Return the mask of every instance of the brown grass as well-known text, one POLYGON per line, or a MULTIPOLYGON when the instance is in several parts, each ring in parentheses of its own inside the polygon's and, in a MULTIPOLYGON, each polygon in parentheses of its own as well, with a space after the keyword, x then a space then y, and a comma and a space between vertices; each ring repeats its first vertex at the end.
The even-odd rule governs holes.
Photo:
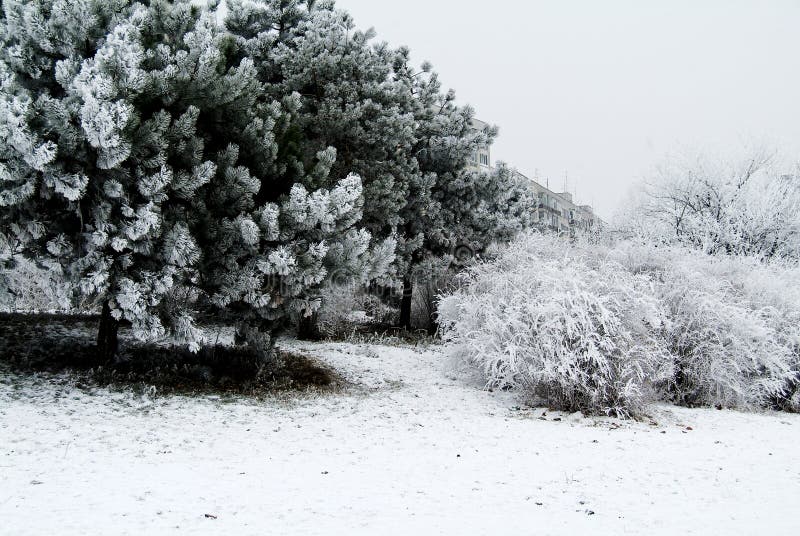
POLYGON ((328 390, 343 386, 344 382, 336 373, 309 355, 277 349, 275 357, 267 363, 260 363, 249 350, 218 345, 205 348, 195 355, 185 348, 160 344, 145 344, 132 341, 123 326, 121 330, 121 348, 119 358, 115 363, 104 362, 96 352, 95 341, 98 318, 46 315, 0 314, 0 360, 17 372, 36 371, 77 373, 88 383, 106 386, 155 386, 159 392, 188 394, 217 393, 259 396, 278 391, 315 389, 328 390))

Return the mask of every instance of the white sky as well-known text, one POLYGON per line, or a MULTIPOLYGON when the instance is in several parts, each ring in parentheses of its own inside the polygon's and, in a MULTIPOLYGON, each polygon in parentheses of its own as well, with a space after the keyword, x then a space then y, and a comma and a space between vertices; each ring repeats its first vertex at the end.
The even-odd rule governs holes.
POLYGON ((399 3, 375 0, 337 0, 337 6, 351 12, 359 28, 375 27, 379 40, 410 46, 415 62, 431 61, 446 88, 454 87, 461 103, 475 106, 479 118, 500 126, 500 136, 493 148, 492 160, 504 160, 532 178, 538 168, 541 183, 549 176, 551 189, 561 190, 568 171, 570 189, 582 203, 593 203, 601 217, 609 218, 631 185, 646 174, 653 164, 677 144, 722 147, 755 140, 783 149, 795 161, 800 160, 800 0, 490 0, 405 0, 399 3))

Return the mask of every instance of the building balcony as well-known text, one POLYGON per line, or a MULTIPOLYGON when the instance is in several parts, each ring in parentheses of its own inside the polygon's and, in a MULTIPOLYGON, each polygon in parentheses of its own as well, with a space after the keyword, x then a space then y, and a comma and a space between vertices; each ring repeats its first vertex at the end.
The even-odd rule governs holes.
POLYGON ((561 211, 560 209, 556 209, 551 206, 540 202, 538 208, 539 210, 543 209, 548 211, 561 217, 561 211))

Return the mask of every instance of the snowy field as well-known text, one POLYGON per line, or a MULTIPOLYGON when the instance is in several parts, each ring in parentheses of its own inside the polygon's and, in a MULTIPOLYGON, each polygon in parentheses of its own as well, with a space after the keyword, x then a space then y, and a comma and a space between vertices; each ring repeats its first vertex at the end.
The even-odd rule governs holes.
POLYGON ((800 416, 656 407, 652 423, 587 418, 519 407, 511 393, 486 392, 464 375, 451 373, 439 349, 293 343, 331 365, 355 385, 337 393, 282 394, 266 401, 215 398, 149 397, 101 389, 80 388, 64 378, 0 378, 0 531, 3 535, 158 534, 727 534, 790 535, 800 529, 800 416))

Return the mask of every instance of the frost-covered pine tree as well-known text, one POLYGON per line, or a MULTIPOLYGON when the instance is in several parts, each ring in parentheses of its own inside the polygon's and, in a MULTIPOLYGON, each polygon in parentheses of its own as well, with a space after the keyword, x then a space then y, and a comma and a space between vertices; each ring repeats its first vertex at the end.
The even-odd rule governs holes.
MULTIPOLYGON (((412 268, 429 255, 440 255, 460 244, 477 249, 475 234, 492 234, 487 225, 487 210, 499 204, 487 198, 475 215, 461 201, 477 192, 469 178, 461 174, 478 145, 490 143, 495 131, 477 132, 471 126, 472 110, 455 107, 453 94, 442 95, 438 78, 426 64, 421 71, 412 69, 407 48, 393 49, 382 43, 373 44, 374 32, 357 31, 349 14, 335 9, 333 3, 265 0, 258 2, 229 2, 228 29, 236 36, 243 55, 254 57, 266 89, 276 98, 295 92, 299 95, 299 109, 289 137, 294 143, 284 155, 289 182, 305 174, 307 187, 330 186, 354 170, 363 180, 365 202, 362 224, 373 236, 372 266, 388 266, 391 241, 397 237, 397 259, 384 283, 406 280, 409 294, 412 268), (306 172, 325 161, 329 173, 324 177, 306 172)), ((504 182, 491 175, 482 179, 483 193, 493 192, 504 182)), ((383 274, 373 269, 359 275, 362 283, 383 274)))
POLYGON ((226 26, 235 35, 242 54, 254 59, 268 95, 280 100, 291 94, 297 98, 292 124, 285 133, 286 149, 280 156, 285 182, 302 181, 307 188, 330 187, 353 172, 363 180, 365 203, 362 224, 373 236, 380 253, 386 250, 385 241, 394 235, 401 222, 398 214, 405 202, 410 177, 419 173, 413 149, 415 138, 414 98, 403 80, 399 80, 392 69, 398 53, 381 43, 373 44, 374 31, 363 32, 356 30, 351 17, 328 2, 262 0, 258 2, 230 2, 226 26))
POLYGON ((418 124, 415 149, 421 174, 412 182, 406 204, 400 214, 404 222, 402 252, 403 293, 401 303, 400 324, 405 327, 411 327, 411 308, 415 281, 419 276, 417 266, 425 265, 430 259, 479 255, 490 243, 510 240, 516 232, 530 225, 534 204, 527 189, 505 165, 488 173, 468 170, 468 163, 480 146, 491 145, 497 133, 497 128, 476 129, 473 125, 474 110, 468 106, 456 106, 454 91, 442 92, 438 76, 425 64, 421 74, 411 68, 407 50, 402 53, 395 70, 402 75, 416 98, 415 116, 418 124))
POLYGON ((361 264, 371 238, 368 232, 358 227, 363 203, 362 187, 359 176, 352 175, 338 182, 334 188, 309 191, 300 183, 293 184, 289 192, 284 193, 267 180, 251 176, 245 167, 236 165, 240 158, 237 147, 232 145, 220 156, 218 180, 195 207, 202 223, 198 232, 203 253, 201 265, 202 287, 214 305, 233 314, 237 324, 237 339, 250 345, 262 359, 270 359, 274 341, 274 332, 283 327, 290 317, 310 316, 320 307, 321 287, 336 270, 352 271, 361 264))
POLYGON ((482 254, 490 244, 509 242, 520 232, 532 226, 535 213, 538 204, 530 185, 509 167, 502 163, 492 170, 466 170, 460 173, 452 180, 442 182, 433 193, 441 208, 436 217, 442 222, 443 234, 435 236, 435 245, 442 247, 460 247, 473 254, 482 254))
POLYGON ((332 188, 352 172, 361 176, 365 202, 360 226, 369 233, 372 241, 329 250, 328 263, 336 267, 337 281, 349 279, 365 285, 375 280, 392 283, 398 230, 403 225, 399 215, 408 195, 409 184, 419 172, 413 149, 415 138, 414 96, 392 70, 398 53, 383 44, 372 44, 373 32, 357 32, 350 15, 334 8, 333 3, 264 1, 260 2, 230 2, 226 26, 235 35, 241 55, 254 58, 267 93, 277 100, 292 94, 295 105, 291 123, 282 134, 286 149, 278 156, 282 167, 278 171, 284 183, 300 182, 307 188, 332 188))
MULTIPOLYGON (((236 53, 232 38, 216 23, 216 14, 183 1, 130 2, 40 0, 4 2, 0 27, 0 163, 0 219, 6 248, 32 256, 56 258, 75 284, 79 300, 103 306, 98 342, 101 353, 110 358, 116 354, 118 322, 128 320, 139 339, 159 338, 169 332, 196 349, 204 342, 188 305, 170 297, 187 287, 207 296, 219 307, 239 311, 245 337, 262 355, 269 350, 269 333, 287 312, 298 307, 311 311, 316 304, 308 291, 318 285, 335 260, 343 267, 370 242, 369 234, 354 227, 361 213, 361 181, 349 176, 327 190, 303 187, 301 178, 286 174, 287 159, 280 156, 291 150, 298 95, 288 95, 279 103, 266 95, 252 59, 236 53)), ((311 172, 322 178, 328 173, 324 154, 311 172)))
MULTIPOLYGON (((217 138, 221 118, 252 108, 258 86, 252 64, 245 60, 230 66, 222 51, 224 40, 211 16, 189 2, 73 1, 53 0, 21 1, 4 2, 0 33, 3 43, 0 64, 2 79, 0 119, 4 126, 0 144, 3 163, 0 202, 7 240, 34 255, 56 257, 75 284, 80 301, 99 302, 103 309, 97 345, 107 358, 116 355, 118 323, 123 320, 131 322, 135 336, 146 340, 161 337, 169 330, 196 349, 201 341, 189 310, 168 306, 170 293, 199 276, 195 266, 201 256, 193 228, 192 202, 198 190, 215 177, 217 149, 207 141, 217 138)), ((254 123, 252 112, 233 124, 254 123)))

